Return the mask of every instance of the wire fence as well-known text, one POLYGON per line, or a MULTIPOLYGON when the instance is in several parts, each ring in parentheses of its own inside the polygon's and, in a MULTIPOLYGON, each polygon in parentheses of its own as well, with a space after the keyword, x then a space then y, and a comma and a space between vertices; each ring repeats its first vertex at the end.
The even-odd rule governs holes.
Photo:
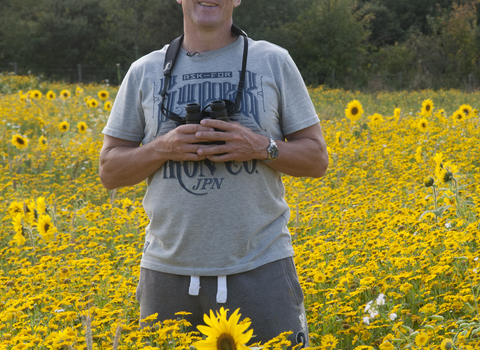
MULTIPOLYGON (((440 74, 415 74, 415 72, 406 72, 392 73, 384 72, 382 73, 376 73, 371 76, 364 77, 361 90, 376 91, 433 89, 436 90, 444 88, 455 88, 470 91, 477 90, 480 86, 479 77, 472 73, 463 76, 440 74)), ((0 72, 10 72, 19 75, 34 75, 52 81, 58 81, 70 83, 107 83, 111 85, 120 85, 126 70, 119 64, 107 68, 84 64, 79 64, 75 66, 41 66, 25 67, 13 62, 6 63, 0 61, 0 72)), ((324 85, 334 88, 343 88, 349 90, 354 90, 359 89, 358 82, 350 81, 349 78, 341 79, 336 78, 335 72, 332 72, 331 76, 325 79, 324 85)))
POLYGON ((25 67, 15 62, 7 62, 9 63, 0 62, 0 72, 9 72, 18 75, 34 75, 53 81, 59 81, 69 83, 107 83, 111 85, 120 85, 121 82, 125 72, 119 64, 107 69, 96 66, 84 64, 79 64, 75 66, 33 66, 25 67))

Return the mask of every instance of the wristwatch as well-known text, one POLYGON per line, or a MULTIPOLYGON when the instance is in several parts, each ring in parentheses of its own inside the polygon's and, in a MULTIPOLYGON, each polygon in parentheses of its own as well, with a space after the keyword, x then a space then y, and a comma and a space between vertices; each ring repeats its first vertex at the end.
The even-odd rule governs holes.
POLYGON ((267 149, 268 157, 265 161, 264 159, 263 162, 271 162, 277 159, 279 152, 278 148, 274 140, 270 138, 269 139, 270 143, 267 149))

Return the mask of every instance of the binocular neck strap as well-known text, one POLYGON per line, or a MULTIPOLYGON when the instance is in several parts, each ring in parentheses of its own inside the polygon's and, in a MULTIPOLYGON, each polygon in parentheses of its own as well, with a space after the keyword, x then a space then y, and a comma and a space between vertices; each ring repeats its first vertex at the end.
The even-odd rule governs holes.
MULTIPOLYGON (((174 113, 167 110, 164 105, 164 102, 167 95, 167 89, 170 81, 171 73, 173 70, 179 50, 184 38, 183 34, 172 41, 167 49, 165 57, 163 73, 165 78, 163 88, 161 94, 162 99, 161 106, 161 113, 168 118, 178 123, 185 124, 185 119, 174 113)), ((246 73, 246 66, 248 54, 248 36, 244 31, 234 24, 233 24, 231 29, 233 33, 243 36, 244 40, 244 48, 242 62, 242 68, 235 101, 235 108, 227 115, 233 115, 239 111, 243 93, 246 73)))

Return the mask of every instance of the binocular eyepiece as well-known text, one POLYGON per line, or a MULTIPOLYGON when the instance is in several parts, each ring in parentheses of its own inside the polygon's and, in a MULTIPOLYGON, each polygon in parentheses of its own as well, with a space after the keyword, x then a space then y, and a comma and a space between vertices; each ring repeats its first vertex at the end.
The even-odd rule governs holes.
POLYGON ((186 124, 200 124, 201 119, 216 119, 228 122, 229 120, 225 103, 222 99, 209 104, 210 110, 207 109, 201 110, 200 104, 196 103, 191 103, 187 104, 185 108, 186 112, 186 124))

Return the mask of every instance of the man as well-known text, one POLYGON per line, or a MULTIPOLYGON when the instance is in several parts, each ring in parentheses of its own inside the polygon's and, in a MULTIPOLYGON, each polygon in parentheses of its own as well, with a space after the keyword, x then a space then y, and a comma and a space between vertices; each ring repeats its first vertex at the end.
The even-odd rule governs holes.
POLYGON ((141 319, 158 312, 158 320, 175 319, 175 312, 183 311, 192 312, 186 318, 195 326, 203 323, 203 314, 225 307, 232 311, 240 307, 242 316, 251 318, 255 336, 254 342, 270 340, 282 332, 290 331, 293 344, 308 344, 308 330, 303 304, 303 296, 293 262, 293 251, 288 230, 289 210, 285 201, 281 173, 296 176, 321 177, 328 167, 328 157, 318 118, 300 74, 286 51, 270 43, 248 39, 247 45, 237 31, 232 31, 232 13, 242 0, 176 0, 182 6, 184 17, 184 39, 167 85, 163 72, 166 48, 152 53, 133 63, 122 84, 104 132, 104 144, 100 154, 100 178, 107 189, 133 185, 147 179, 148 186, 143 203, 150 222, 147 228, 137 295, 141 319), (245 84, 239 110, 228 122, 216 119, 203 119, 200 124, 179 124, 166 118, 171 114, 184 115, 187 103, 199 103, 203 109, 213 101, 223 99, 234 100, 242 67, 242 55, 246 46, 248 50, 245 84), (169 95, 162 98, 163 85, 169 95))

